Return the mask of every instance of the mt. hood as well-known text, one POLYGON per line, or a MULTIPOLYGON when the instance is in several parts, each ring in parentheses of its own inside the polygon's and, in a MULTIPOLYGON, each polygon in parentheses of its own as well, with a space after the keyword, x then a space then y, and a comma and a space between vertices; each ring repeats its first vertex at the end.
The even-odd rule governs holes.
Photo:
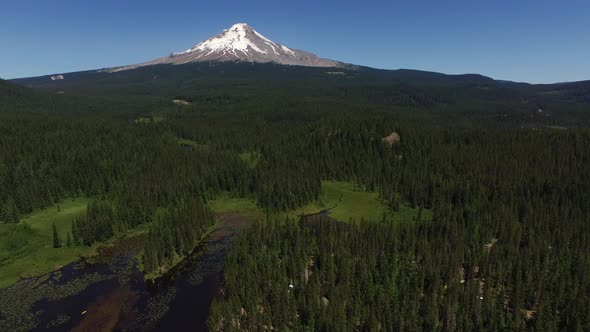
POLYGON ((283 45, 274 42, 264 36, 245 23, 238 23, 225 30, 220 34, 204 41, 185 51, 174 53, 168 56, 140 64, 116 68, 111 71, 118 71, 159 64, 183 64, 193 62, 218 61, 240 61, 266 63, 271 62, 279 64, 319 67, 337 67, 345 65, 336 61, 320 58, 313 54, 303 51, 289 48, 283 45))

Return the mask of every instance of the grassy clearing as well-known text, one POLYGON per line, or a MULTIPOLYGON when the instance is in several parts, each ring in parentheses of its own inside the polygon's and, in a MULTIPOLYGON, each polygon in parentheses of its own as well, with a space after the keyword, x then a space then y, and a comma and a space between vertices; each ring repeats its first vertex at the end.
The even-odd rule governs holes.
POLYGON ((258 152, 246 152, 239 154, 239 156, 250 168, 255 168, 257 165, 262 155, 258 152))
POLYGON ((181 145, 193 147, 194 149, 204 151, 208 151, 210 148, 210 146, 206 144, 202 144, 195 141, 189 139, 179 138, 177 142, 181 145))
POLYGON ((153 123, 157 123, 161 122, 165 120, 165 118, 164 116, 156 115, 158 116, 146 117, 137 117, 139 118, 135 119, 135 123, 148 124, 153 123))
POLYGON ((322 194, 319 201, 307 205, 294 211, 289 213, 290 216, 295 217, 304 214, 309 214, 318 212, 322 210, 331 208, 329 215, 334 218, 340 221, 347 221, 351 219, 359 221, 362 218, 369 220, 380 220, 383 216, 383 214, 388 212, 387 207, 379 201, 377 193, 373 193, 353 190, 353 184, 345 182, 322 181, 322 194))
MULTIPOLYGON (((292 216, 318 212, 324 209, 334 208, 329 211, 329 215, 337 220, 346 222, 352 219, 353 220, 359 221, 363 218, 370 221, 380 221, 384 219, 395 223, 412 222, 418 217, 419 210, 402 204, 399 211, 395 212, 390 210, 379 198, 378 193, 355 190, 353 184, 348 182, 322 181, 322 195, 319 201, 308 205, 291 213, 292 216)), ((429 220, 432 215, 431 211, 423 209, 421 219, 424 220, 429 220)))
MULTIPOLYGON (((282 218, 286 215, 292 218, 297 218, 303 214, 309 214, 316 213, 322 210, 332 208, 328 215, 340 221, 347 222, 351 220, 359 221, 363 218, 370 221, 381 221, 385 218, 389 222, 398 223, 413 222, 418 218, 419 210, 402 204, 399 211, 393 212, 380 200, 377 193, 355 190, 352 183, 346 182, 322 181, 322 195, 320 200, 285 214, 274 215, 282 218)), ((228 195, 208 202, 214 212, 238 212, 248 218, 257 219, 265 219, 265 212, 250 199, 244 198, 234 198, 228 195)), ((423 208, 421 219, 429 221, 432 217, 432 211, 423 208)))
POLYGON ((82 246, 70 248, 53 248, 52 224, 55 223, 62 241, 65 245, 67 233, 71 228, 71 220, 85 210, 90 200, 80 198, 66 200, 57 205, 35 212, 23 217, 20 224, 16 225, 0 224, 0 288, 9 286, 21 278, 37 276, 54 270, 62 266, 77 260, 82 255, 88 255, 95 251, 97 245, 90 247, 82 246))
POLYGON ((239 198, 233 197, 228 194, 226 194, 214 200, 210 200, 208 203, 210 208, 216 213, 233 212, 238 212, 243 216, 250 219, 260 219, 265 218, 265 214, 263 210, 257 206, 255 202, 251 199, 245 198, 239 198))

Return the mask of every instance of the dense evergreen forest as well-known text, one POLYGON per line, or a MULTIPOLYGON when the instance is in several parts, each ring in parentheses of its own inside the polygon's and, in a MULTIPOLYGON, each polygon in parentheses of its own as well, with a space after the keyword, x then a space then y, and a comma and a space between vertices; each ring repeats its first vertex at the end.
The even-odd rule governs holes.
POLYGON ((225 268, 223 294, 213 304, 208 326, 213 330, 258 330, 270 327, 281 330, 435 330, 439 331, 496 330, 582 331, 590 329, 590 171, 590 135, 586 85, 575 86, 556 100, 537 99, 535 105, 521 103, 521 98, 550 90, 546 87, 480 88, 492 83, 481 77, 444 78, 431 75, 425 88, 421 76, 413 72, 372 86, 371 79, 381 74, 372 72, 348 84, 335 84, 316 77, 309 86, 296 89, 297 77, 278 86, 268 83, 282 67, 264 67, 259 86, 225 77, 203 90, 204 81, 164 83, 152 95, 142 80, 148 69, 129 72, 140 83, 116 85, 120 91, 109 90, 101 84, 59 87, 77 91, 72 95, 35 91, 1 82, 0 147, 0 221, 18 224, 20 216, 69 198, 82 196, 94 199, 85 212, 72 222, 73 244, 90 245, 144 224, 150 224, 141 259, 146 273, 168 267, 194 247, 216 219, 206 203, 222 195, 250 198, 268 215, 244 233, 230 251, 225 268), (378 220, 334 221, 323 218, 294 220, 276 219, 277 213, 290 211, 321 198, 321 180, 349 181, 361 190, 375 191, 393 212, 402 204, 434 211, 432 220, 398 224, 378 220), (259 156, 254 164, 239 157, 244 153, 259 156), (479 94, 465 93, 466 85, 479 94), (187 101, 175 105, 171 99, 187 101))

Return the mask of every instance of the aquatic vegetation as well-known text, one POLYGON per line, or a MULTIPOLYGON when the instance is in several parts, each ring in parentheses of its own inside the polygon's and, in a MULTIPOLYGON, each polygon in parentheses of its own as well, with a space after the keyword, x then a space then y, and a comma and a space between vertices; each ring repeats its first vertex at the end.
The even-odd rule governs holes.
POLYGON ((64 324, 70 320, 71 318, 70 316, 61 314, 63 315, 60 315, 58 316, 46 326, 50 327, 57 327, 64 324))
POLYGON ((36 327, 39 323, 38 317, 43 314, 43 309, 34 311, 36 304, 42 301, 46 303, 59 300, 79 293, 91 285, 106 280, 112 279, 115 276, 103 275, 96 273, 90 273, 71 280, 67 283, 61 284, 56 284, 51 274, 40 277, 23 280, 10 287, 0 290, 0 319, 0 331, 26 331, 36 327))
POLYGON ((176 296, 176 288, 171 287, 158 291, 157 295, 149 298, 136 318, 135 322, 129 326, 132 331, 135 327, 147 330, 155 328, 159 320, 167 313, 170 308, 170 304, 176 296))

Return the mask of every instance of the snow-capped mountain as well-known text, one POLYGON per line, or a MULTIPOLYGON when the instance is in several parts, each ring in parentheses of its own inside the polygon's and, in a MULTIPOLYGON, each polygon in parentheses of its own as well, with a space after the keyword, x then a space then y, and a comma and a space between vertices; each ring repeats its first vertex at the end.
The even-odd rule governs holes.
POLYGON ((220 34, 204 41, 185 51, 174 53, 168 56, 141 64, 115 68, 111 71, 117 71, 157 64, 181 64, 193 62, 214 61, 238 61, 266 63, 270 62, 287 65, 311 66, 316 67, 335 67, 343 65, 343 63, 327 59, 320 58, 313 54, 303 51, 289 48, 283 45, 274 42, 264 36, 245 23, 238 23, 225 30, 220 34))

